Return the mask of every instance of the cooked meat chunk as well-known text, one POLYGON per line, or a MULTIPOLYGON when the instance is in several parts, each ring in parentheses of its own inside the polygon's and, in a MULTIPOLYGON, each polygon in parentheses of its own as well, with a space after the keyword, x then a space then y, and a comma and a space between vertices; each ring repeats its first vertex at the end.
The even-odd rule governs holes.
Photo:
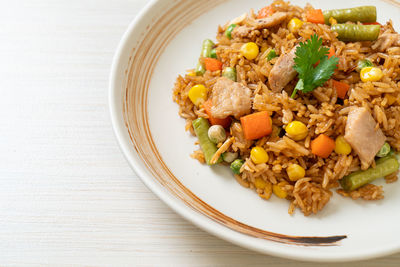
POLYGON ((232 38, 245 38, 249 36, 250 34, 254 29, 254 28, 246 26, 238 26, 236 27, 235 27, 231 34, 232 36, 232 38))
POLYGON ((283 22, 287 17, 287 13, 283 12, 277 12, 272 15, 268 17, 262 19, 258 19, 251 25, 255 27, 246 26, 244 25, 235 27, 233 31, 232 32, 232 37, 235 38, 244 38, 249 37, 252 31, 272 27, 277 25, 283 22))
POLYGON ((349 112, 345 130, 345 135, 344 137, 358 155, 362 163, 363 169, 368 167, 372 162, 375 156, 385 142, 386 138, 381 129, 376 127, 377 124, 372 116, 369 111, 365 108, 355 108, 349 112))
POLYGON ((236 25, 242 24, 247 17, 247 13, 243 13, 243 14, 233 19, 229 22, 227 26, 231 25, 232 24, 238 24, 236 25))
POLYGON ((212 99, 212 104, 211 113, 213 117, 218 118, 225 118, 228 116, 232 115, 237 118, 250 112, 251 110, 251 90, 245 86, 237 82, 236 82, 224 77, 218 79, 213 88, 211 99, 212 99))
POLYGON ((287 17, 287 13, 283 12, 277 12, 265 18, 259 19, 256 20, 255 30, 256 29, 260 29, 269 28, 278 25, 284 21, 287 17))
POLYGON ((391 34, 390 33, 386 33, 379 36, 377 41, 372 45, 373 50, 374 49, 382 52, 393 46, 400 46, 400 34, 395 33, 391 34))
POLYGON ((295 64, 294 59, 296 55, 295 54, 297 46, 295 46, 289 53, 281 55, 276 62, 269 74, 269 84, 273 92, 279 92, 293 79, 294 79, 297 73, 293 67, 295 64))

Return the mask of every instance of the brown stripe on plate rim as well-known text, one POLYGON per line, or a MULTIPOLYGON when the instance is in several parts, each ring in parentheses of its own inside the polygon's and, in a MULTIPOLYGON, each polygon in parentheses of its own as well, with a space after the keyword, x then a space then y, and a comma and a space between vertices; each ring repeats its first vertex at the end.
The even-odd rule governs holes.
POLYGON ((226 0, 186 1, 175 1, 168 11, 147 27, 142 40, 136 44, 136 49, 132 49, 132 55, 129 59, 128 73, 123 102, 123 116, 131 140, 137 153, 152 176, 173 195, 185 203, 188 207, 233 230, 251 236, 281 243, 308 246, 322 246, 337 245, 340 240, 345 239, 346 235, 320 237, 308 236, 291 236, 272 232, 253 227, 238 221, 220 212, 203 201, 181 183, 170 170, 163 160, 153 140, 148 122, 147 101, 149 85, 157 61, 169 42, 190 22, 211 8, 226 0), (166 28, 170 29, 170 32, 166 32, 166 28))

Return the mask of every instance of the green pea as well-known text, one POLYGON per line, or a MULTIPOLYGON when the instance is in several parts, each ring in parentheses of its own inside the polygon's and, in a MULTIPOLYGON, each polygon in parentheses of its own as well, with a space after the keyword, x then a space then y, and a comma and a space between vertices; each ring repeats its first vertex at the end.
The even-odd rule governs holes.
POLYGON ((213 48, 210 53, 210 57, 216 59, 217 59, 216 49, 214 48, 213 48))
POLYGON ((363 59, 363 60, 358 61, 356 70, 359 72, 364 68, 367 67, 373 67, 374 65, 371 61, 367 59, 363 59))
POLYGON ((197 76, 202 76, 206 71, 206 70, 203 64, 199 62, 198 63, 196 67, 195 72, 197 76))
POLYGON ((215 44, 214 43, 214 42, 209 39, 206 39, 203 41, 202 48, 200 56, 203 57, 211 57, 211 51, 215 44))
POLYGON ((232 24, 230 25, 229 25, 225 32, 225 36, 229 39, 233 39, 232 38, 231 34, 234 29, 237 25, 236 24, 232 24))
POLYGON ((278 56, 277 55, 275 49, 272 49, 268 54, 266 58, 267 58, 268 62, 269 61, 274 58, 278 56))
POLYGON ((391 151, 391 145, 390 147, 389 143, 385 142, 384 144, 378 152, 376 156, 381 158, 387 156, 391 151))
POLYGON ((230 167, 234 174, 240 174, 240 170, 243 164, 244 164, 244 160, 240 159, 238 159, 234 160, 231 164, 230 167))
POLYGON ((230 79, 235 82, 236 82, 237 78, 236 68, 235 70, 235 68, 227 67, 223 70, 222 75, 222 76, 230 79))

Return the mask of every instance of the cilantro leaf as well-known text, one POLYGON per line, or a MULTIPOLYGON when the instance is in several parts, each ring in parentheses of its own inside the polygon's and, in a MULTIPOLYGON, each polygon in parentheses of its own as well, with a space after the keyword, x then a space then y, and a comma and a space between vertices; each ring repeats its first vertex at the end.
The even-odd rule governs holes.
POLYGON ((322 46, 322 38, 319 38, 315 33, 310 39, 305 42, 301 42, 297 48, 295 54, 296 56, 294 60, 295 63, 294 68, 299 74, 299 80, 291 97, 293 98, 298 90, 299 90, 305 93, 310 92, 327 81, 333 74, 337 66, 339 59, 334 56, 328 58, 328 54, 329 48, 322 46))

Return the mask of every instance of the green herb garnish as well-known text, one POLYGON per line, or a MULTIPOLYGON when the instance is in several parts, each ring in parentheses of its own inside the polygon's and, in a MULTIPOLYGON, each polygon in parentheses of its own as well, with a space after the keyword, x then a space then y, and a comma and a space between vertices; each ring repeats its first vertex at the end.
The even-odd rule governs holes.
POLYGON ((299 80, 291 96, 293 99, 299 89, 304 93, 310 92, 327 81, 333 74, 340 59, 334 56, 328 59, 328 54, 329 48, 322 46, 322 38, 319 38, 315 33, 310 39, 305 42, 301 42, 297 48, 295 54, 296 56, 294 60, 295 64, 294 69, 299 73, 299 80))

